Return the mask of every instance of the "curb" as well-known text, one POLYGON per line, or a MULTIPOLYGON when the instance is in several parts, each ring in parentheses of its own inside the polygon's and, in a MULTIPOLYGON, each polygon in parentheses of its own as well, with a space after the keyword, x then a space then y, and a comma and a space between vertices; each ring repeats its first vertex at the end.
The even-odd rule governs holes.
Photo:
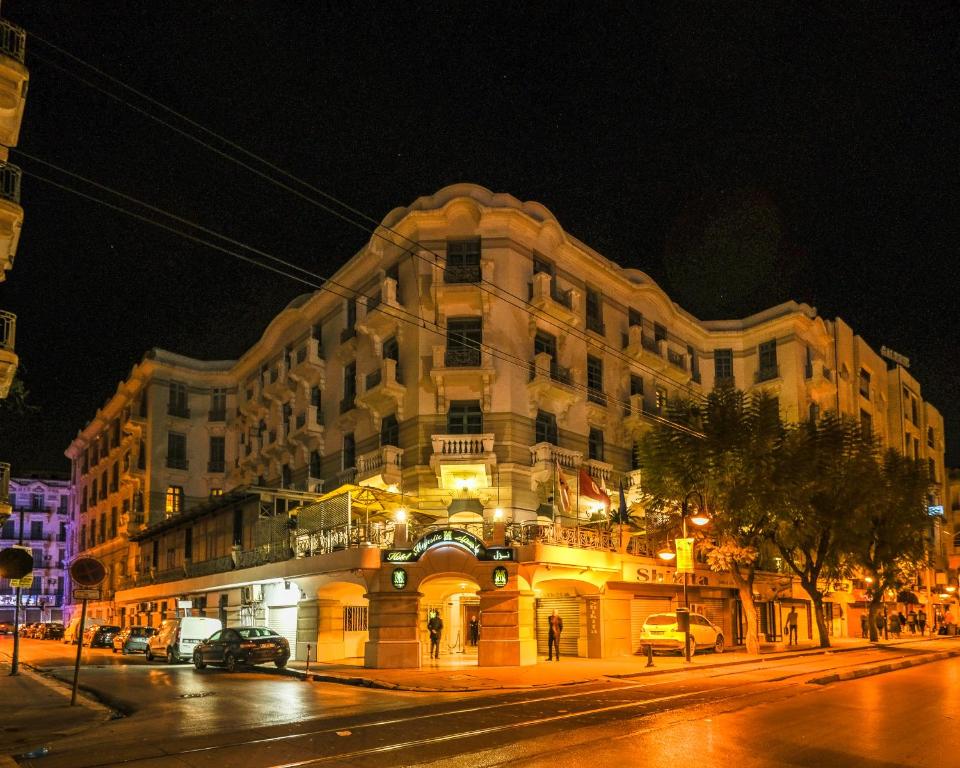
POLYGON ((878 675, 960 656, 960 650, 956 651, 941 651, 928 654, 915 658, 864 668, 855 669, 807 680, 807 684, 818 685, 824 685, 878 675))

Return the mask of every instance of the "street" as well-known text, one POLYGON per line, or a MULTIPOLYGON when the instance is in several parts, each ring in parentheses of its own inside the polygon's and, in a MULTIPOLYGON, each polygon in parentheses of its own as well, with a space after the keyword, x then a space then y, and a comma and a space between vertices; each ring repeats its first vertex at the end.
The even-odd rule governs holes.
MULTIPOLYGON (((402 766, 595 765, 601 762, 666 765, 693 758, 701 765, 894 766, 949 766, 952 759, 938 749, 960 715, 960 663, 955 658, 846 682, 811 684, 812 679, 861 669, 872 663, 915 659, 921 651, 909 644, 836 653, 774 658, 683 672, 672 671, 572 685, 503 692, 441 693, 386 691, 326 683, 306 683, 264 667, 231 675, 215 668, 198 672, 188 665, 172 667, 98 649, 84 651, 83 685, 122 708, 128 715, 53 744, 49 756, 29 762, 38 766, 91 768, 105 766, 251 766, 271 768, 302 766, 402 766)), ((23 645, 26 662, 69 680, 72 645, 28 640, 23 645)), ((954 641, 927 642, 923 650, 956 649, 954 641)))

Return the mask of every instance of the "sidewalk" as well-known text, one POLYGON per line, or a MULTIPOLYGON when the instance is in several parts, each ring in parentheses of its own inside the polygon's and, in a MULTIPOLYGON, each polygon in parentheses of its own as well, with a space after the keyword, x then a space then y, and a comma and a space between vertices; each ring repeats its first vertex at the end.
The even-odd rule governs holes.
MULTIPOLYGON (((620 678, 698 670, 786 658, 869 649, 875 646, 868 641, 858 639, 832 638, 832 648, 824 649, 810 641, 789 649, 778 644, 764 647, 759 658, 738 650, 721 654, 705 653, 696 655, 689 664, 679 655, 654 655, 652 667, 648 667, 646 657, 640 656, 612 659, 565 658, 558 662, 550 662, 541 657, 536 665, 521 667, 477 667, 474 658, 454 654, 433 662, 425 660, 421 669, 365 669, 358 658, 329 663, 310 662, 308 676, 306 663, 302 661, 288 662, 287 673, 309 680, 392 690, 423 692, 468 692, 519 689, 583 683, 611 677, 620 678)), ((875 647, 889 647, 951 640, 947 638, 913 636, 878 642, 875 647)), ((924 648, 922 653, 930 653, 934 650, 924 648)))
POLYGON ((7 702, 0 727, 0 768, 12 767, 18 765, 11 756, 33 752, 60 738, 79 732, 112 719, 114 713, 104 706, 78 693, 77 706, 70 706, 71 689, 58 682, 48 679, 21 663, 18 676, 10 676, 9 657, 4 653, 0 665, 0 701, 7 702))

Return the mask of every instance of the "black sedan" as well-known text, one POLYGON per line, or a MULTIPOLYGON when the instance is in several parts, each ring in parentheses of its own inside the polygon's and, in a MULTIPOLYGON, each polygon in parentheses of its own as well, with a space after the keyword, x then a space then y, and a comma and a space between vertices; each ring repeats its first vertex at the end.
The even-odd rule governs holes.
POLYGON ((270 629, 262 627, 233 627, 220 630, 196 646, 193 656, 193 661, 197 670, 202 669, 208 664, 222 665, 230 672, 236 671, 238 666, 274 662, 278 668, 283 668, 291 656, 288 640, 270 629))
POLYGON ((99 625, 85 630, 83 641, 85 645, 88 644, 91 648, 98 647, 112 647, 114 637, 121 631, 121 627, 114 625, 99 625))

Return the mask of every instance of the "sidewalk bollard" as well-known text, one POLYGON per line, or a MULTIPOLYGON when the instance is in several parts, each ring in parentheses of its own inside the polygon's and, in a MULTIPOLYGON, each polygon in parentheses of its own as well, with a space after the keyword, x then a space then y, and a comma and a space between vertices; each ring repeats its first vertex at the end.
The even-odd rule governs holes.
POLYGON ((646 667, 650 667, 654 666, 653 659, 653 649, 652 644, 646 644, 645 648, 647 659, 646 667))

